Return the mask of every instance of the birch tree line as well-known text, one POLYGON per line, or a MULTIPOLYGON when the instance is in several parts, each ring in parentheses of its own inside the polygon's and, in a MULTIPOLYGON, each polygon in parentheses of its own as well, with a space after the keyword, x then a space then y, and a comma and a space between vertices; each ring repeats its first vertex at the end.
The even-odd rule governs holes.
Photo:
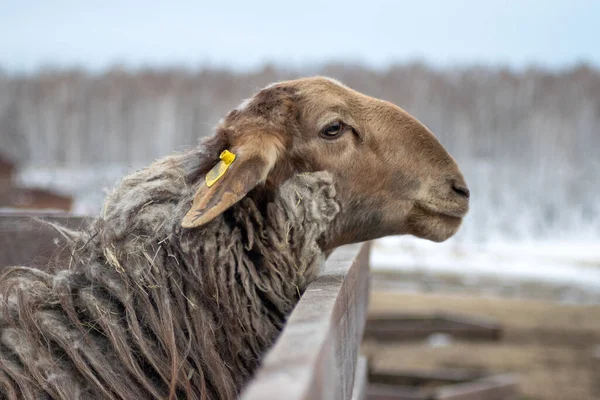
POLYGON ((0 151, 23 165, 72 166, 108 163, 145 163, 172 151, 194 145, 200 137, 210 134, 220 118, 243 99, 270 82, 299 76, 319 74, 333 77, 360 91, 394 102, 413 114, 429 127, 458 160, 477 159, 521 164, 537 168, 552 168, 559 164, 567 168, 581 168, 597 162, 600 148, 600 72, 586 67, 557 72, 535 69, 519 72, 496 68, 471 68, 438 70, 419 64, 396 66, 380 71, 352 65, 333 64, 318 68, 298 70, 269 67, 255 73, 235 73, 217 70, 201 70, 125 71, 118 68, 96 75, 80 71, 42 71, 34 75, 22 76, 0 75, 0 151))

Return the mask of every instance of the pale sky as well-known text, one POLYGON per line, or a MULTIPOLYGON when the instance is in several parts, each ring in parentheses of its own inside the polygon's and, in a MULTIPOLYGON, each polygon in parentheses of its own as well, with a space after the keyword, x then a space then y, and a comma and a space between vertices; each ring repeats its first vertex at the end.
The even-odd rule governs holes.
POLYGON ((291 1, 226 0, 209 2, 186 0, 165 2, 135 1, 0 0, 0 68, 13 72, 33 71, 43 65, 81 67, 98 71, 115 64, 136 68, 142 66, 181 66, 194 68, 206 65, 243 69, 258 67, 268 62, 299 66, 335 61, 358 61, 365 65, 384 67, 391 63, 419 60, 438 66, 481 64, 504 65, 518 69, 533 64, 551 68, 564 68, 583 61, 600 67, 600 1, 519 0, 509 1, 490 0, 336 1, 317 0, 291 1))

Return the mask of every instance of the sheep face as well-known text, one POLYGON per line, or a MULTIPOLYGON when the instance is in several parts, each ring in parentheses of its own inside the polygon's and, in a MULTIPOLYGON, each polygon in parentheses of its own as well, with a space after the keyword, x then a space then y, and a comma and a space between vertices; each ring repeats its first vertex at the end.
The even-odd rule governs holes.
POLYGON ((435 241, 444 241, 457 231, 469 207, 469 192, 457 164, 428 129, 408 113, 393 104, 361 94, 331 79, 316 77, 278 83, 264 89, 227 115, 211 142, 215 153, 227 148, 238 156, 228 172, 212 187, 201 186, 194 200, 194 204, 181 225, 190 228, 205 224, 258 186, 272 191, 294 174, 325 170, 333 174, 341 211, 323 242, 325 248, 397 234, 410 234, 435 241))

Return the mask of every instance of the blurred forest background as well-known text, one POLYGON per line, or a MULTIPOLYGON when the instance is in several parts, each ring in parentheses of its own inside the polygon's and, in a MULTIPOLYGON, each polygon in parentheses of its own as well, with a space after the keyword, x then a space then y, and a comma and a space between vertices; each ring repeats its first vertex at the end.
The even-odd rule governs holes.
POLYGON ((267 66, 254 72, 233 72, 222 69, 138 69, 113 68, 101 73, 91 73, 78 70, 41 70, 33 74, 0 74, 0 152, 23 168, 20 180, 49 187, 77 197, 76 210, 87 213, 98 211, 103 197, 102 188, 110 187, 123 174, 171 152, 194 146, 202 136, 210 135, 221 117, 260 88, 271 82, 306 75, 326 75, 337 79, 355 89, 400 105, 429 127, 461 165, 473 194, 472 210, 456 240, 483 243, 491 241, 556 240, 589 241, 600 238, 600 81, 600 71, 584 65, 556 71, 534 68, 515 70, 497 67, 433 68, 421 63, 397 65, 384 69, 375 69, 348 63, 301 69, 267 66))

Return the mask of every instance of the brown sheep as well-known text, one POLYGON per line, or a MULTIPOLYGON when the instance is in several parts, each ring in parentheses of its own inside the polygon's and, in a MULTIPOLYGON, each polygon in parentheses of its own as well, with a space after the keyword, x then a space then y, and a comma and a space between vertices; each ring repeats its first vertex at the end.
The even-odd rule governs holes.
POLYGON ((327 78, 308 78, 274 84, 264 89, 225 117, 213 136, 195 150, 165 158, 125 178, 106 200, 104 212, 86 230, 75 232, 57 227, 68 241, 73 263, 46 272, 24 267, 10 269, 0 280, 3 303, 0 315, 0 398, 124 399, 159 398, 233 399, 258 365, 261 355, 273 342, 303 290, 315 275, 323 255, 338 246, 394 234, 410 234, 436 241, 445 240, 455 233, 468 209, 469 191, 455 162, 426 127, 397 106, 359 93, 327 78))

